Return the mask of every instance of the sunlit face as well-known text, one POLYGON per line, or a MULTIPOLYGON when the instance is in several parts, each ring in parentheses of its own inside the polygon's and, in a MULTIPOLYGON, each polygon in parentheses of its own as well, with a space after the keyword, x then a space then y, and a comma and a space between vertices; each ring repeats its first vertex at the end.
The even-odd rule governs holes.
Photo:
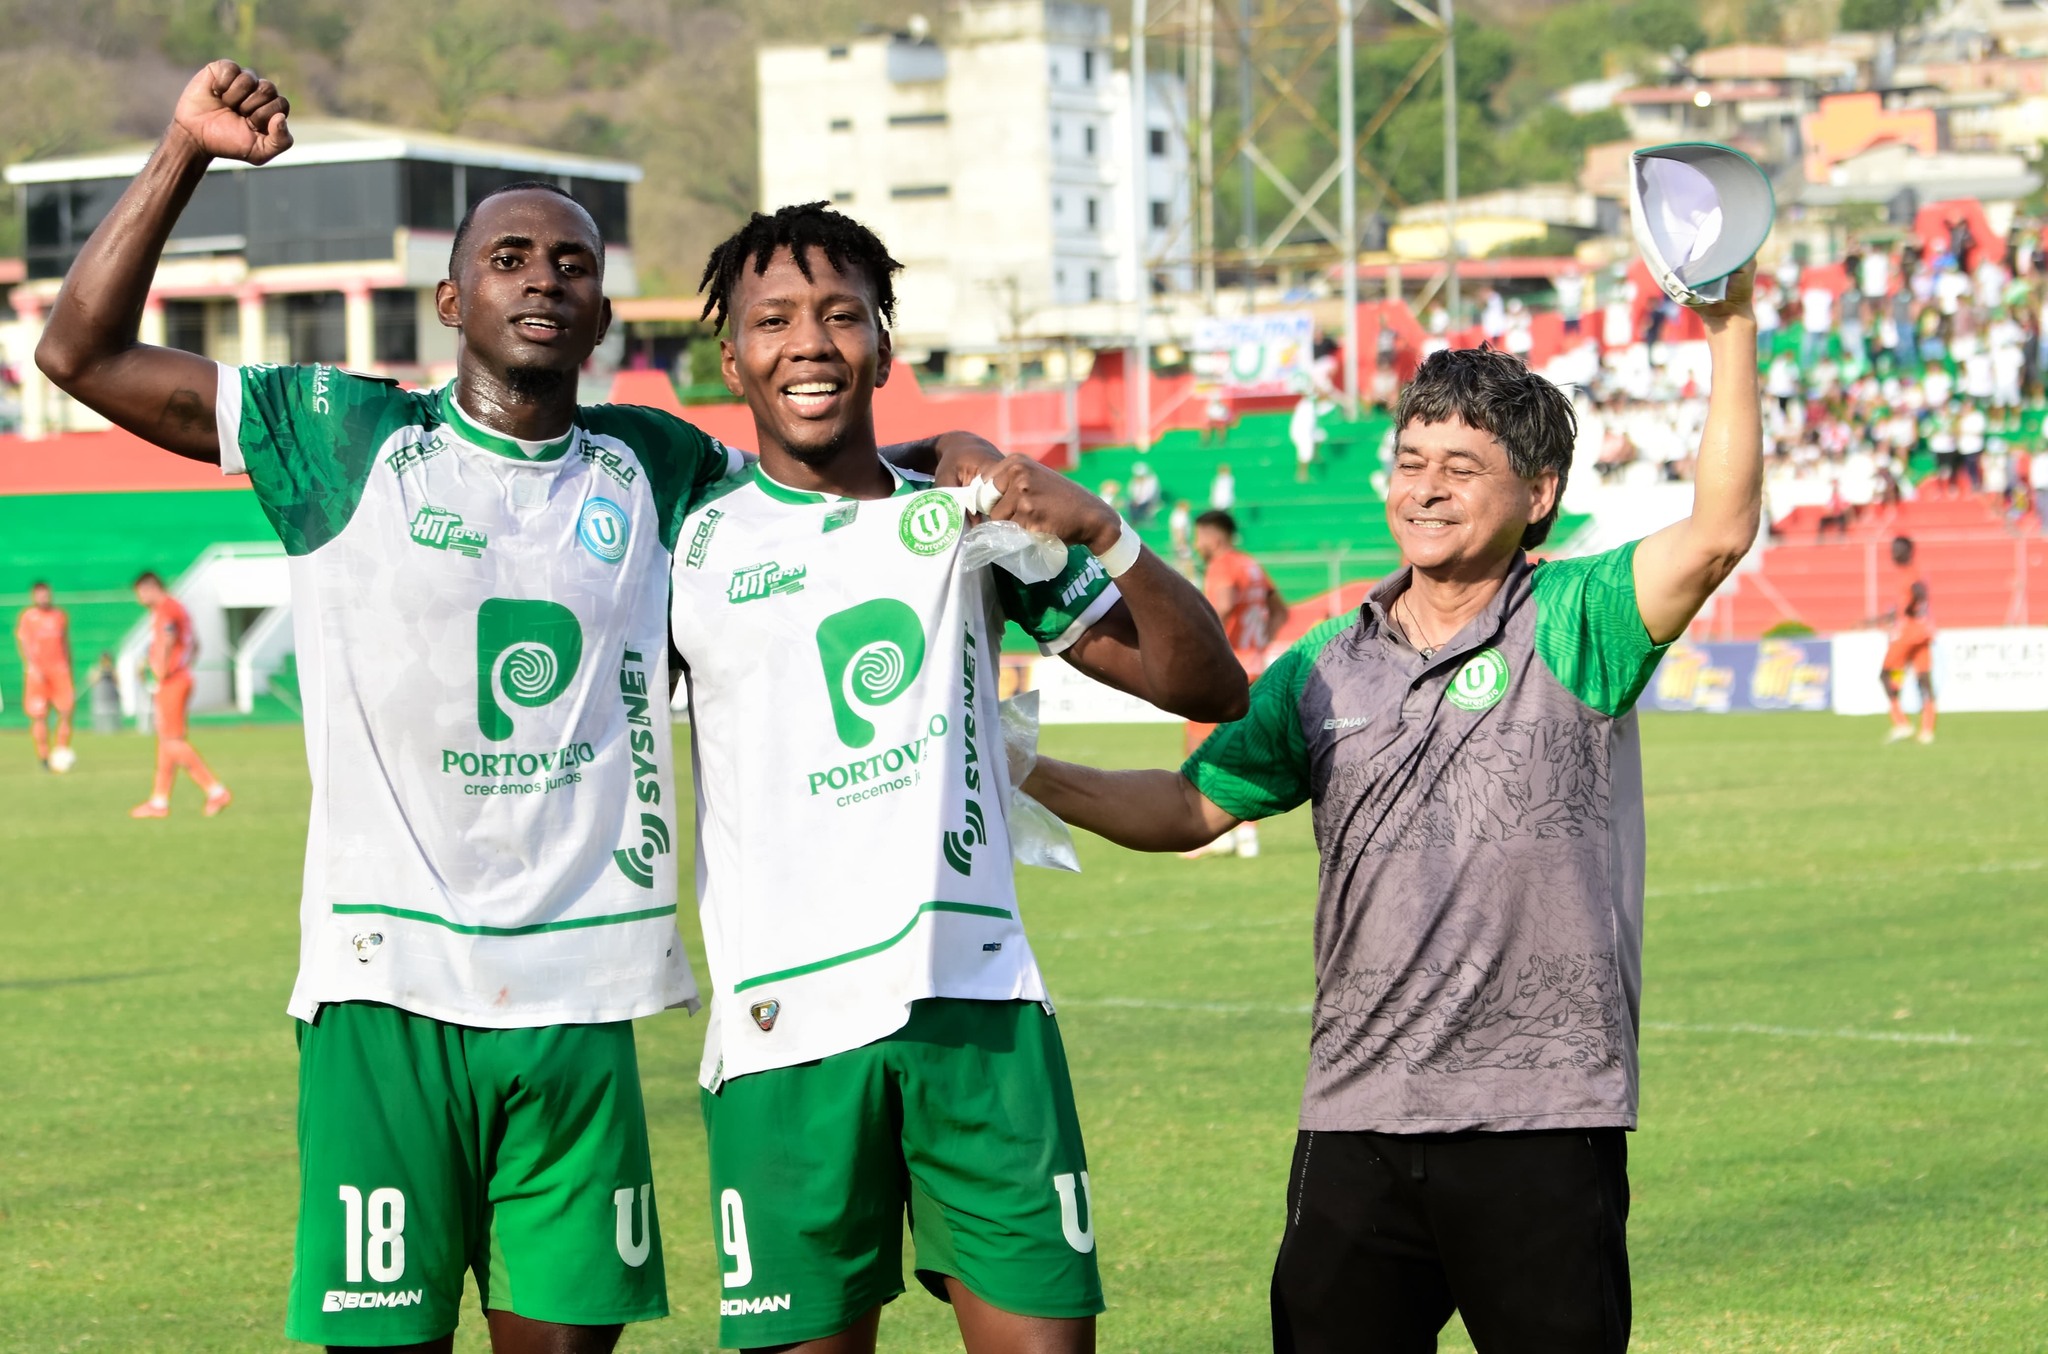
POLYGON ((31 604, 38 608, 46 609, 53 605, 53 594, 47 586, 38 586, 31 589, 31 604))
POLYGON ((1406 560, 1424 573, 1482 571, 1514 555, 1528 526, 1548 514, 1557 495, 1557 474, 1548 470, 1526 479, 1515 472, 1505 448, 1493 434, 1472 429, 1456 416, 1442 423, 1409 422, 1400 432, 1388 491, 1387 519, 1406 560))
POLYGON ((1193 545, 1196 552, 1205 561, 1211 559, 1219 552, 1227 548, 1231 542, 1231 537, 1220 528, 1209 525, 1199 525, 1195 528, 1193 545))
POLYGON ((581 367, 609 328, 610 308, 603 295, 601 242, 589 214, 573 201, 539 189, 503 193, 480 204, 471 223, 458 279, 440 283, 436 303, 442 323, 461 330, 464 347, 493 369, 572 372, 581 367))
POLYGON ((872 435, 873 391, 888 381, 892 345, 865 275, 838 271, 820 249, 808 250, 809 278, 787 248, 781 248, 759 275, 750 267, 742 269, 731 300, 731 334, 722 347, 725 385, 747 402, 764 441, 807 463, 828 459, 851 438, 872 435))
POLYGON ((135 584, 134 594, 138 603, 146 607, 153 607, 164 598, 165 593, 161 586, 154 582, 146 580, 135 584))

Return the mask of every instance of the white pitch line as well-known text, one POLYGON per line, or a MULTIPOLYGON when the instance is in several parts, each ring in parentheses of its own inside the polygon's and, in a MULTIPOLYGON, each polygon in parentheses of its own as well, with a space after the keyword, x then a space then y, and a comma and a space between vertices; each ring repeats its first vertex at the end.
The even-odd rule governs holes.
MULTIPOLYGON (((1748 1036, 1803 1040, 1841 1040, 1903 1045, 2014 1048, 2037 1048, 2040 1041, 2018 1038, 1993 1038, 1955 1032, 1868 1031, 1849 1028, 1827 1029, 1793 1027, 1749 1023, 1707 1024, 1650 1021, 1642 1023, 1644 1031, 1725 1036, 1748 1036)), ((1187 1001, 1110 997, 1094 999, 1055 999, 1056 1007, 1229 1015, 1264 1015, 1301 1016, 1313 1013, 1310 1004, 1187 1001)))
POLYGON ((1222 1014, 1267 1014, 1297 1016, 1310 1014, 1313 1008, 1307 1004, 1293 1005, 1250 1003, 1171 1001, 1112 997, 1096 999, 1055 999, 1055 1007, 1066 1007, 1222 1014))
POLYGON ((1103 939, 1144 937, 1161 934, 1179 935, 1219 931, 1237 931, 1278 927, 1299 927, 1306 931, 1312 924, 1312 918, 1304 916, 1182 924, 1136 927, 1120 929, 1051 931, 1035 935, 1031 938, 1070 942, 1103 939))
POLYGON ((1813 1040, 1843 1040, 1911 1045, 1996 1047, 2005 1048, 2029 1048, 2037 1046, 2036 1040, 1976 1036, 1955 1032, 1868 1031, 1845 1028, 1829 1030, 1742 1023, 1720 1025, 1670 1022, 1643 1022, 1643 1028, 1650 1031, 1715 1035, 1749 1035, 1774 1038, 1813 1040))
POLYGON ((1827 886, 1862 883, 1889 883, 1904 877, 1935 877, 1945 875, 1984 875, 2048 870, 2048 860, 2026 860, 1957 866, 1902 866, 1891 870, 1835 874, 1820 876, 1711 882, 1690 885, 1655 887, 1646 890, 1646 898, 1687 897, 1779 888, 1827 886))

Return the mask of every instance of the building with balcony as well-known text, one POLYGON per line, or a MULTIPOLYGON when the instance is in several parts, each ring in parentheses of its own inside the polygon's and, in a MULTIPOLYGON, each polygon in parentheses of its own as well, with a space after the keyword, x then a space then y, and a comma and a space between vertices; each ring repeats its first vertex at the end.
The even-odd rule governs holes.
MULTIPOLYGON (((606 291, 620 297, 637 292, 628 222, 629 194, 641 171, 632 164, 352 122, 308 120, 294 123, 295 147, 266 167, 215 161, 174 229, 144 312, 142 338, 228 362, 324 362, 430 384, 452 374, 456 345, 433 311, 433 289, 446 275, 454 229, 471 202, 507 183, 536 178, 563 186, 590 210, 607 242, 606 291)), ((25 278, 10 295, 18 320, 7 351, 30 353, 63 276, 86 240, 148 158, 148 147, 21 164, 6 168, 23 212, 25 278)), ((30 362, 23 362, 22 429, 27 436, 104 427, 103 421, 43 381, 30 362)))
POLYGON ((1178 76, 1162 72, 1147 80, 1142 183, 1134 183, 1133 101, 1128 71, 1112 67, 1110 13, 1100 5, 1052 0, 964 0, 938 35, 923 27, 823 43, 763 47, 758 56, 762 207, 828 199, 875 230, 906 268, 898 283, 898 349, 912 357, 992 353, 1031 335, 1126 333, 1139 272, 1153 293, 1190 286, 1189 200, 1186 97, 1178 76), (1146 230, 1143 267, 1134 256, 1133 212, 1146 230))

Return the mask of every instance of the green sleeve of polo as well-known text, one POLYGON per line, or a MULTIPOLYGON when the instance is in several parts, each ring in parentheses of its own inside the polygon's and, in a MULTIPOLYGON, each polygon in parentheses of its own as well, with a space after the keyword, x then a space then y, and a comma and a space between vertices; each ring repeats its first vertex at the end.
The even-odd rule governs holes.
POLYGON ((1070 547, 1066 565, 1054 579, 1026 585, 1000 566, 993 570, 995 586, 1004 616, 1026 630, 1048 656, 1064 652, 1121 598, 1101 564, 1085 546, 1070 547))
POLYGON ((358 507, 378 452, 394 431, 423 422, 419 400, 387 380, 350 373, 331 366, 252 365, 238 368, 239 414, 228 404, 235 447, 232 457, 224 447, 224 467, 245 469, 263 510, 290 555, 308 555, 341 534, 358 507))
POLYGON ((1330 640, 1356 622, 1353 614, 1331 618, 1311 630, 1269 666, 1251 688, 1249 710, 1242 720, 1218 727, 1184 762, 1180 773, 1218 807, 1240 819, 1254 820, 1284 813, 1310 798, 1308 754, 1300 718, 1300 702, 1317 657, 1330 640))
POLYGON ((673 553, 685 517, 708 490, 744 466, 744 457, 688 422, 659 410, 633 405, 601 405, 581 409, 579 419, 588 432, 619 439, 633 449, 645 469, 656 505, 664 548, 673 553))
POLYGON ((1633 708, 1668 646, 1655 643, 1648 634, 1638 606, 1632 566, 1637 543, 1632 542, 1599 555, 1544 562, 1535 569, 1533 588, 1536 607, 1535 648, 1557 680, 1589 707, 1613 718, 1633 708))

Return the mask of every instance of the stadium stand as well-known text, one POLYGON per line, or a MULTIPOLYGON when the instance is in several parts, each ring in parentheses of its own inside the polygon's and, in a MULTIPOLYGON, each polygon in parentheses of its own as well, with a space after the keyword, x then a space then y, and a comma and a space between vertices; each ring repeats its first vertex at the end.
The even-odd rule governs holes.
POLYGON ((1892 605, 1896 588, 1887 548, 1893 536, 1908 535, 1916 541, 1919 568, 1929 582, 1936 625, 1947 628, 2048 623, 2048 537, 2008 522, 1995 498, 1976 495, 1957 499, 1920 499, 1870 510, 1850 526, 1846 537, 1815 542, 1821 508, 1800 507, 1778 522, 1779 543, 1760 550, 1701 620, 1709 638, 1749 639, 1784 621, 1800 622, 1823 634, 1861 628, 1892 605))

